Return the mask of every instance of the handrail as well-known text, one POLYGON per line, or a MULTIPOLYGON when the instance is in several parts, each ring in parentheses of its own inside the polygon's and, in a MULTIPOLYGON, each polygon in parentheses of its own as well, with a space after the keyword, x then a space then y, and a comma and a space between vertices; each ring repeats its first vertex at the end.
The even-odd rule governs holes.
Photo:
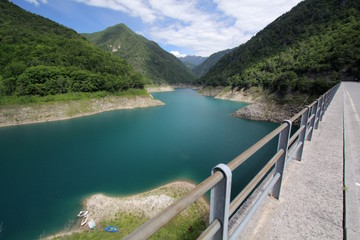
POLYGON ((250 157, 260 149, 266 144, 272 140, 275 137, 283 130, 286 128, 286 124, 282 124, 277 128, 264 137, 256 143, 246 150, 244 152, 227 164, 231 171, 235 170, 238 167, 250 157))
POLYGON ((215 234, 221 227, 221 223, 217 220, 219 219, 215 219, 207 228, 197 239, 198 240, 204 240, 211 239, 215 234))
POLYGON ((273 166, 276 162, 284 153, 284 152, 281 148, 273 157, 262 169, 247 185, 234 199, 231 203, 230 205, 230 209, 229 214, 232 215, 235 211, 246 198, 255 187, 263 178, 273 166))
POLYGON ((219 182, 223 179, 223 175, 219 172, 216 172, 201 183, 177 201, 159 213, 130 234, 123 239, 147 239, 179 213, 187 207, 189 206, 197 200, 219 182))
MULTIPOLYGON (((291 118, 289 119, 292 123, 293 122, 299 118, 307 109, 305 107, 304 109, 300 111, 300 112, 296 114, 291 118)), ((315 103, 314 101, 313 103, 315 103)), ((309 106, 311 106, 310 104, 309 106)))
MULTIPOLYGON (((323 95, 282 124, 235 158, 225 166, 232 172, 259 150, 277 136, 279 136, 279 141, 278 150, 267 163, 237 196, 233 200, 230 204, 226 205, 228 208, 224 217, 228 219, 251 193, 276 163, 276 170, 271 182, 267 187, 266 191, 273 188, 277 187, 277 196, 273 195, 278 198, 285 166, 293 157, 300 161, 305 140, 311 140, 311 136, 314 130, 322 119, 323 114, 337 91, 339 83, 323 95), (290 131, 292 123, 301 117, 301 121, 300 128, 290 137, 290 131), (279 147, 285 145, 285 149, 279 147)), ((220 184, 225 177, 221 171, 216 171, 202 182, 174 203, 143 224, 138 228, 123 239, 147 239, 178 214, 204 195, 207 192, 220 184)), ((210 239, 222 229, 222 225, 220 219, 214 219, 209 225, 205 231, 200 235, 198 239, 210 239)), ((265 194, 263 193, 253 208, 257 208, 260 202, 262 202, 265 194)), ((243 228, 247 220, 240 224, 243 228)), ((213 210, 210 208, 210 215, 213 210)), ((235 232, 239 233, 240 229, 235 232)), ((215 194, 212 190, 211 194, 215 194)))
POLYGON ((303 130, 305 130, 305 126, 301 126, 293 135, 289 140, 289 145, 291 145, 293 143, 303 130))

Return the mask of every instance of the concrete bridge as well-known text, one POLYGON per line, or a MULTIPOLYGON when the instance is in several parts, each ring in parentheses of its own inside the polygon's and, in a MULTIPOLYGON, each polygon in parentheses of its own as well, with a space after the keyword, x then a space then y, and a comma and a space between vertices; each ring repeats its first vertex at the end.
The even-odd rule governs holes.
MULTIPOLYGON (((312 141, 305 143, 302 161, 291 161, 285 171, 282 188, 281 196, 279 200, 269 196, 251 219, 238 239, 353 239, 360 240, 360 136, 360 83, 350 82, 342 82, 327 111, 318 129, 313 134, 312 141)), ((237 223, 232 223, 234 229, 237 223)))

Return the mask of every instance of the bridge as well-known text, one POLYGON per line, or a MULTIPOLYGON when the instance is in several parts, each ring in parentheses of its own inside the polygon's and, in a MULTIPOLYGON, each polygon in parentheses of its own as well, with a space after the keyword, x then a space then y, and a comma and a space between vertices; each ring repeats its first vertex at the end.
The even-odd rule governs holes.
POLYGON ((360 83, 350 82, 341 82, 290 119, 283 122, 280 126, 226 165, 221 163, 213 168, 213 174, 176 202, 142 225, 123 239, 147 239, 175 216, 210 190, 210 220, 208 228, 197 239, 352 239, 360 239, 360 119, 360 83), (230 202, 230 196, 232 172, 273 138, 278 138, 278 149, 274 156, 269 156, 269 161, 245 188, 230 202), (291 129, 298 121, 300 124, 295 133, 291 134, 291 129))
POLYGON ((281 197, 278 201, 270 196, 259 210, 253 217, 242 234, 236 239, 360 239, 360 156, 360 83, 350 82, 343 82, 334 97, 318 129, 314 132, 311 142, 306 142, 301 162, 295 161, 290 162, 284 174, 281 197))

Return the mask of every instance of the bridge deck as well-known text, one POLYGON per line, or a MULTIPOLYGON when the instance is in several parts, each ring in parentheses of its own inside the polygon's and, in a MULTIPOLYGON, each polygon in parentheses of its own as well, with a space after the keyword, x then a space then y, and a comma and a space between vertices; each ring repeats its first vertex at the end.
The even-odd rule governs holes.
POLYGON ((342 83, 317 130, 315 131, 311 142, 306 142, 304 147, 303 160, 299 162, 295 160, 290 162, 284 175, 282 191, 279 201, 271 197, 266 200, 247 226, 240 239, 343 239, 345 234, 351 239, 360 239, 359 206, 360 187, 356 183, 360 183, 360 149, 360 124, 357 107, 352 105, 360 104, 360 83, 342 83), (346 195, 345 208, 348 213, 344 215, 344 152, 347 166, 345 170, 345 176, 347 180, 345 190, 346 195), (346 225, 347 233, 344 232, 344 222, 346 225), (352 100, 353 104, 349 104, 352 100))

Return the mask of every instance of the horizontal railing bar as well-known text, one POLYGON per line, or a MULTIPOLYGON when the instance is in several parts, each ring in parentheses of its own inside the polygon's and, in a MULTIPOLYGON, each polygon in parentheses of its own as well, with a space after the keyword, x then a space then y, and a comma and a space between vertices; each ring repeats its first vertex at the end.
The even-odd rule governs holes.
POLYGON ((285 123, 284 123, 264 137, 256 143, 246 150, 241 154, 234 159, 229 163, 227 164, 231 171, 233 171, 250 157, 261 148, 275 137, 284 129, 289 125, 285 123))
POLYGON ((293 145, 288 149, 288 156, 292 153, 295 148, 297 147, 298 143, 293 145), (289 153, 290 153, 290 154, 289 155, 289 153))
MULTIPOLYGON (((291 145, 291 146, 292 147, 288 147, 287 155, 288 154, 287 156, 290 156, 291 154, 297 146, 298 146, 299 142, 294 143, 296 144, 291 145)), ((289 145, 290 146, 290 143, 289 145)))
POLYGON ((212 239, 212 238, 217 232, 221 227, 221 225, 218 219, 215 219, 207 228, 197 239, 198 240, 205 240, 212 239))
POLYGON ((124 239, 147 239, 174 217, 197 200, 208 191, 212 188, 219 182, 224 178, 223 174, 218 171, 206 179, 185 195, 174 203, 143 224, 138 228, 134 231, 125 237, 124 239))
POLYGON ((246 225, 265 198, 269 192, 277 182, 279 179, 281 175, 280 173, 276 173, 271 181, 266 188, 259 197, 256 201, 240 224, 233 233, 229 239, 230 240, 235 240, 246 225))
POLYGON ((262 169, 247 185, 233 200, 230 204, 229 216, 230 215, 232 215, 235 211, 241 204, 261 180, 271 168, 284 153, 284 149, 280 149, 272 158, 262 169))
POLYGON ((313 101, 312 103, 307 106, 310 107, 310 108, 314 106, 315 105, 317 101, 313 101))
POLYGON ((315 114, 313 114, 309 117, 308 122, 308 123, 312 121, 311 120, 315 117, 315 114))
POLYGON ((292 159, 294 155, 299 149, 303 144, 303 143, 301 140, 296 146, 294 150, 290 153, 287 159, 287 163, 288 162, 292 159))
POLYGON ((304 113, 307 111, 307 108, 305 108, 291 118, 290 119, 291 122, 293 122, 297 119, 304 113))
POLYGON ((305 128, 305 125, 304 125, 300 127, 293 135, 289 140, 288 145, 290 146, 300 134, 305 128))

